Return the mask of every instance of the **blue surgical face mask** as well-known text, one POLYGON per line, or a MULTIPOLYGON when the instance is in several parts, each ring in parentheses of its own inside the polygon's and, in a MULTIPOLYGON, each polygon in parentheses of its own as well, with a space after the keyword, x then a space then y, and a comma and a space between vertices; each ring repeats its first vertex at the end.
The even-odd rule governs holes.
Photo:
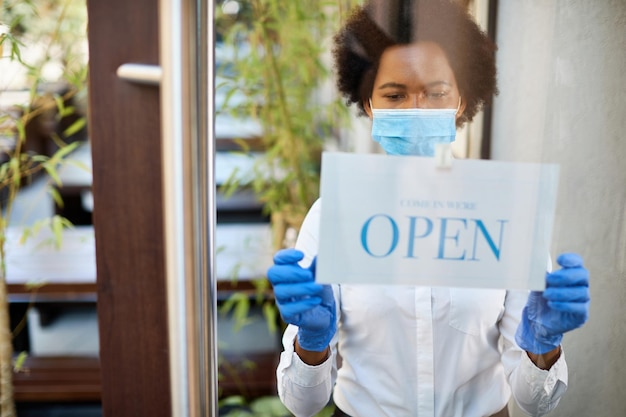
POLYGON ((456 116, 458 109, 372 109, 373 118, 372 127, 372 136, 381 146, 388 155, 403 155, 434 156, 436 144, 454 142, 456 133, 456 116))

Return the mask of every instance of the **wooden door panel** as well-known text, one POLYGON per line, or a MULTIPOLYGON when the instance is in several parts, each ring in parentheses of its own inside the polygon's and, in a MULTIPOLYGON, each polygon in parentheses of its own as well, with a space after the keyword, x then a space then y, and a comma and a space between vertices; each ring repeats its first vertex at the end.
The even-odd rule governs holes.
POLYGON ((94 220, 96 243, 98 301, 103 412, 105 416, 168 416, 171 411, 165 280, 162 198, 162 174, 160 132, 159 87, 135 84, 120 80, 116 75, 117 68, 124 63, 158 64, 158 0, 88 0, 90 64, 90 111, 89 132, 93 155, 94 220))

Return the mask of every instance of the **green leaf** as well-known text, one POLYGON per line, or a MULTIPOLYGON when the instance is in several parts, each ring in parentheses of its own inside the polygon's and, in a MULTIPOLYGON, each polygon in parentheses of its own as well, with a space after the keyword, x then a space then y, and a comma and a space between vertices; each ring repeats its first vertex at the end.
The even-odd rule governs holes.
POLYGON ((24 228, 22 232, 21 236, 19 240, 20 245, 24 245, 27 240, 32 234, 32 232, 30 228, 24 228))
POLYGON ((235 306, 238 301, 242 298, 247 297, 244 293, 237 292, 233 292, 222 305, 220 308, 220 313, 224 314, 228 314, 235 306))
POLYGON ((10 60, 19 62, 22 65, 28 68, 33 68, 26 64, 23 60, 21 54, 20 46, 20 42, 16 40, 13 36, 7 34, 7 38, 10 40, 11 44, 11 49, 10 60))
POLYGON ((278 314, 276 305, 272 302, 268 301, 263 304, 262 310, 264 318, 265 318, 269 332, 273 334, 278 331, 278 314))
POLYGON ((244 359, 240 364, 241 368, 247 370, 252 370, 257 369, 258 366, 257 365, 254 361, 248 359, 244 359))
POLYGON ((52 217, 50 226, 54 236, 54 242, 55 248, 59 249, 62 244, 63 234, 63 230, 67 228, 72 228, 73 226, 71 222, 67 219, 58 215, 52 217))
POLYGON ((59 217, 64 228, 67 229, 72 229, 74 228, 74 224, 68 219, 62 216, 55 215, 57 216, 54 217, 59 217))
POLYGON ((251 152, 250 151, 250 145, 248 140, 243 139, 239 138, 235 138, 234 140, 233 138, 233 142, 239 146, 242 152, 247 153, 251 152))
POLYGON ((18 134, 18 139, 20 142, 24 142, 26 138, 26 136, 25 127, 23 122, 21 119, 17 119, 16 121, 15 119, 15 126, 17 130, 18 134))
POLYGON ((45 218, 37 221, 31 226, 32 234, 33 236, 37 235, 43 226, 47 226, 50 224, 51 220, 50 218, 45 218))
POLYGON ((75 107, 73 106, 68 106, 64 108, 62 112, 59 112, 57 116, 59 120, 65 117, 73 115, 76 111, 75 107))
POLYGON ((48 283, 45 281, 29 281, 24 284, 26 288, 26 289, 31 290, 39 289, 39 288, 43 287, 48 283))
POLYGON ((50 159, 48 156, 44 155, 34 155, 30 157, 33 162, 45 162, 49 160, 50 159))
POLYGON ((66 145, 61 146, 52 156, 49 160, 45 165, 48 165, 52 167, 56 170, 56 165, 62 162, 65 157, 76 149, 81 143, 77 141, 66 145))
POLYGON ((68 128, 64 130, 63 135, 63 137, 67 138, 75 134, 83 128, 86 124, 86 117, 82 117, 78 119, 73 123, 68 128))
POLYGON ((15 372, 19 372, 23 371, 24 364, 26 360, 28 357, 28 353, 24 351, 21 351, 14 360, 14 364, 13 368, 15 372))
POLYGON ((59 115, 63 114, 65 109, 65 106, 63 98, 58 94, 53 94, 53 97, 56 103, 57 108, 59 115))
POLYGON ((11 173, 11 177, 13 181, 13 186, 17 188, 19 188, 20 187, 22 175, 21 175, 19 159, 18 157, 12 157, 9 161, 10 169, 11 173))
POLYGON ((42 164, 42 166, 58 187, 62 186, 62 183, 52 159, 42 164))
POLYGON ((280 417, 284 416, 289 415, 289 412, 277 396, 267 396, 263 397, 260 397, 251 402, 250 407, 255 415, 261 415, 269 417, 280 417))
POLYGON ((63 164, 74 166, 88 173, 91 173, 92 171, 90 167, 88 165, 81 161, 73 159, 65 159, 63 164))
POLYGON ((65 74, 65 79, 78 90, 80 91, 84 89, 86 83, 88 72, 88 66, 83 64, 82 63, 78 69, 73 69, 69 71, 65 74))
POLYGON ((58 150, 57 150, 53 156, 54 159, 62 159, 69 154, 75 150, 80 144, 80 142, 76 141, 78 142, 73 142, 62 147, 58 150))
POLYGON ((230 272, 231 281, 235 284, 237 283, 239 277, 239 273, 242 267, 242 266, 241 262, 237 262, 232 268, 230 272))
POLYGON ((233 317, 235 321, 234 331, 239 331, 241 328, 250 323, 248 316, 250 308, 250 301, 248 297, 242 297, 236 304, 233 313, 233 317))
POLYGON ((58 207, 62 208, 64 207, 64 203, 62 198, 61 195, 56 187, 48 187, 47 191, 51 196, 58 207))
POLYGON ((221 399, 219 403, 220 407, 225 406, 230 406, 245 405, 246 401, 244 397, 242 396, 230 396, 223 399, 221 399))
POLYGON ((0 166, 0 181, 2 182, 6 179, 10 165, 10 163, 8 162, 6 162, 1 165, 0 166))
POLYGON ((220 191, 222 191, 225 198, 230 198, 240 187, 240 174, 239 176, 240 171, 239 167, 235 167, 231 172, 229 176, 220 187, 220 191))
POLYGON ((230 100, 232 97, 238 90, 235 86, 228 91, 224 97, 223 106, 223 108, 228 108, 230 100))
POLYGON ((256 291, 256 301, 259 305, 263 300, 267 292, 270 288, 270 286, 269 281, 265 278, 261 279, 255 279, 251 281, 256 291))

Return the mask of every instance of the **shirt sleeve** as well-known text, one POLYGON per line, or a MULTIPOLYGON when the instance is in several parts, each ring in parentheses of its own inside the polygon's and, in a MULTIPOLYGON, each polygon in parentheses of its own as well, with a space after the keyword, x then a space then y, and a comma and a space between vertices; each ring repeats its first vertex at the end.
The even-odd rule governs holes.
POLYGON ((514 399, 520 408, 530 416, 543 416, 555 409, 567 388, 568 378, 568 371, 563 350, 559 359, 549 370, 543 370, 535 366, 526 353, 516 344, 514 336, 521 317, 521 313, 529 293, 525 291, 508 291, 505 303, 505 312, 500 322, 500 332, 502 336, 503 347, 502 362, 509 379, 514 399))
POLYGON ((277 370, 278 393, 281 400, 288 410, 297 417, 308 417, 313 416, 323 409, 329 402, 336 377, 337 368, 336 363, 336 341, 331 342, 331 353, 328 359, 320 365, 312 366, 304 363, 294 351, 294 344, 298 328, 290 324, 283 335, 284 352, 282 352, 277 370))
MULTIPOLYGON (((337 333, 330 342, 331 352, 327 360, 320 365, 312 366, 303 362, 295 352, 294 344, 297 336, 298 326, 289 325, 283 336, 283 350, 277 370, 277 385, 279 397, 288 410, 297 417, 306 417, 315 415, 328 404, 336 378, 337 370, 337 333)), ((295 248, 304 252, 305 256, 301 263, 305 267, 310 264, 317 253, 318 243, 320 203, 319 199, 311 208, 302 225, 295 248)), ((337 320, 339 320, 339 306, 338 291, 334 288, 335 299, 337 307, 337 320)))

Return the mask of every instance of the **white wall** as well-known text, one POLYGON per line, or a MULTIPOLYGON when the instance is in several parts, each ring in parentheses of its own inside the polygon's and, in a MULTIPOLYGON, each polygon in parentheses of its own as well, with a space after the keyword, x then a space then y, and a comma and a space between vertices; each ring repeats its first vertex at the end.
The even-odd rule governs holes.
MULTIPOLYGON (((570 369, 569 391, 552 416, 575 417, 626 417, 626 137, 626 2, 622 0, 504 0, 499 2, 498 31, 499 95, 494 104, 493 159, 550 162, 560 163, 561 177, 552 256, 564 251, 574 251, 583 255, 591 275, 591 291, 592 299, 590 321, 582 328, 566 335, 564 346, 570 369)), ((524 415, 514 408, 513 416, 524 415)))

